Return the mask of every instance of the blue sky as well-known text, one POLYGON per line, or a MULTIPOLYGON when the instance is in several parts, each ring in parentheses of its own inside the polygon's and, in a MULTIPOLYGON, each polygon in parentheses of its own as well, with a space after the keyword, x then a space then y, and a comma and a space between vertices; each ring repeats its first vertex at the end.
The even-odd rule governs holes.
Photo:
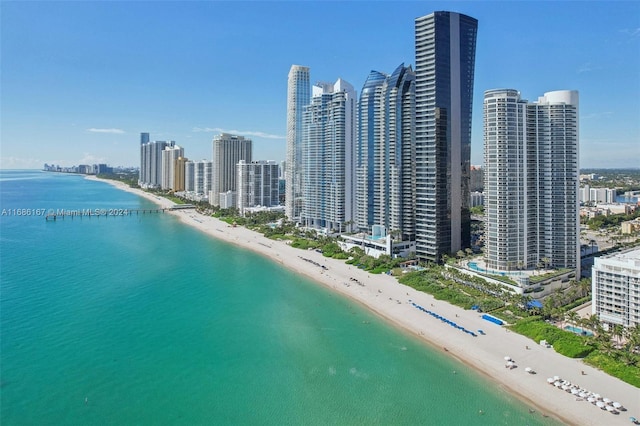
POLYGON ((287 73, 292 64, 310 66, 312 81, 334 81, 341 76, 359 91, 371 69, 390 73, 401 63, 414 65, 414 18, 442 9, 468 14, 479 20, 475 83, 472 146, 472 164, 483 164, 482 115, 483 91, 494 88, 515 88, 530 102, 549 91, 571 89, 580 91, 581 167, 640 167, 640 2, 586 1, 367 2, 363 1, 325 2, 110 1, 22 2, 1 1, 0 168, 41 168, 45 162, 63 165, 103 162, 113 165, 139 165, 139 132, 150 132, 152 140, 176 140, 190 159, 211 159, 211 139, 222 131, 246 135, 254 140, 254 159, 284 161, 285 151, 287 73))

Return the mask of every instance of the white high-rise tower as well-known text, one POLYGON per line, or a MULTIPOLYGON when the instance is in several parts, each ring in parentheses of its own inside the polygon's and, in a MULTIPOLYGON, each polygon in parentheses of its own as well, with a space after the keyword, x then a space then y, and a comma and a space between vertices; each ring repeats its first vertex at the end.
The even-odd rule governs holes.
POLYGON ((313 87, 313 96, 311 104, 304 111, 304 133, 302 145, 302 157, 303 161, 302 194, 304 198, 301 215, 301 222, 306 226, 326 230, 327 232, 344 230, 346 224, 354 219, 355 193, 355 179, 353 179, 355 164, 356 122, 356 93, 353 86, 339 78, 335 84, 327 83, 319 83, 313 87))
POLYGON ((288 77, 287 112, 287 142, 285 184, 285 213, 288 219, 294 221, 299 219, 302 207, 302 178, 303 174, 302 167, 302 125, 304 108, 310 103, 310 71, 308 66, 292 65, 288 77))
POLYGON ((541 265, 557 268, 568 268, 580 270, 579 244, 579 232, 578 91, 550 91, 533 103, 522 100, 518 91, 511 89, 495 89, 484 92, 485 187, 485 259, 489 268, 502 270, 534 268, 541 265))

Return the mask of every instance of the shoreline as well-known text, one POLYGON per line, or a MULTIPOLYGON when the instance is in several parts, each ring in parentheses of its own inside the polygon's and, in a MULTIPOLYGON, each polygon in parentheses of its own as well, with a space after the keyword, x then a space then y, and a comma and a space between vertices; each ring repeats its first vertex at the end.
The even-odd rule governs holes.
MULTIPOLYGON (((285 267, 357 302, 403 331, 419 338, 428 345, 453 357, 534 409, 533 415, 548 416, 566 424, 585 425, 606 425, 629 424, 629 416, 640 417, 640 400, 636 397, 638 389, 585 364, 581 360, 564 357, 553 350, 536 344, 526 337, 484 320, 476 311, 467 311, 401 284, 393 277, 382 274, 372 274, 335 259, 326 258, 319 253, 292 248, 284 242, 271 240, 258 233, 243 227, 232 227, 217 218, 203 216, 191 210, 167 211, 187 225, 195 228, 214 238, 245 248, 269 258, 285 267), (548 384, 546 379, 555 375, 620 403, 628 409, 616 416, 585 401, 576 401, 576 396, 548 384), (471 331, 484 330, 486 334, 475 337, 462 332, 414 307, 413 302, 457 323, 471 331), (517 363, 517 368, 511 369, 505 368, 504 356, 511 356, 517 363), (525 371, 526 366, 531 368, 538 374, 530 374, 525 371)), ((88 176, 86 179, 103 182, 151 201, 163 208, 169 208, 175 205, 172 201, 126 185, 121 182, 88 176)))

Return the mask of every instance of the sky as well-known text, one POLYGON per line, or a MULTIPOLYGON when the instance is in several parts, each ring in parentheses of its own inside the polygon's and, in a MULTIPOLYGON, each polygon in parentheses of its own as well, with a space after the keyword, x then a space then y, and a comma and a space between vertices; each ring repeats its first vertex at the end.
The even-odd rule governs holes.
POLYGON ((585 168, 640 167, 640 1, 451 1, 447 2, 407 1, 237 1, 231 2, 209 1, 0 1, 0 169, 42 168, 44 163, 66 165, 106 163, 112 166, 139 166, 140 132, 149 132, 151 140, 173 140, 185 149, 185 156, 192 160, 212 159, 212 137, 222 132, 240 134, 253 139, 253 160, 285 160, 287 77, 291 64, 310 66, 312 82, 345 79, 359 91, 371 69, 390 74, 399 64, 414 65, 414 18, 440 10, 456 11, 479 20, 475 73, 471 164, 483 164, 482 103, 484 90, 499 88, 519 89, 524 100, 535 101, 546 92, 557 90, 578 90, 580 94, 580 167, 585 168))

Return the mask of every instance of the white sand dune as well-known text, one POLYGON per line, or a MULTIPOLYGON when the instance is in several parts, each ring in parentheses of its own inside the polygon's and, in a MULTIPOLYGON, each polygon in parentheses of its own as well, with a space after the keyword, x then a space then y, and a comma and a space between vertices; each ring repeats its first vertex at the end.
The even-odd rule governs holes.
MULTIPOLYGON (((171 211, 184 222, 218 239, 241 246, 263 255, 336 291, 361 303, 376 313, 475 369, 495 383, 531 405, 534 416, 542 415, 556 418, 567 424, 584 425, 606 425, 629 424, 630 415, 640 419, 640 390, 587 365, 581 361, 559 355, 552 349, 535 344, 529 339, 483 319, 477 312, 464 310, 398 283, 393 276, 371 274, 338 260, 325 258, 320 253, 292 248, 284 242, 274 241, 243 227, 232 227, 218 219, 201 215, 192 210, 171 211), (547 383, 547 378, 555 376, 622 404, 628 410, 616 415, 547 383), (483 330, 486 334, 475 337, 454 328, 414 307, 409 300, 443 316, 472 331, 483 330), (514 359, 516 368, 505 368, 505 355, 514 359), (313 262, 324 265, 326 269, 316 266, 313 262), (536 375, 524 370, 530 367, 536 375), (360 284, 350 279, 357 279, 360 284)), ((113 181, 105 181, 123 190, 134 193, 167 208, 173 205, 171 201, 113 181)))

